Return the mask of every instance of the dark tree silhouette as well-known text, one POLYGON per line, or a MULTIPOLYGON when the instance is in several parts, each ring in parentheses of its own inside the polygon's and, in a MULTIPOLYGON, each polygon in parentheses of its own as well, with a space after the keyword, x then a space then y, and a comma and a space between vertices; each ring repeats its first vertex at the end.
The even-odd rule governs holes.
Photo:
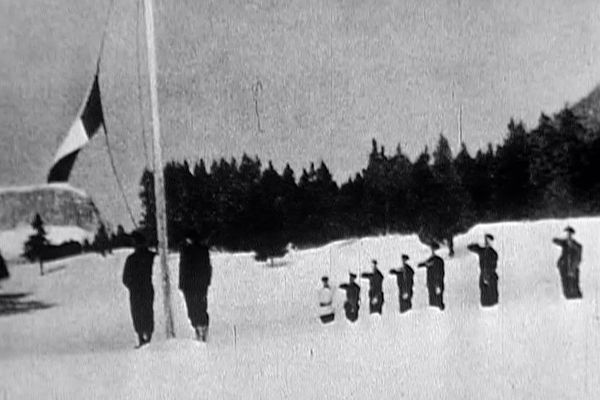
MULTIPOLYGON (((289 164, 279 173, 270 161, 264 168, 261 159, 243 154, 239 162, 235 158, 214 160, 208 167, 202 159, 192 167, 185 161, 171 161, 165 167, 168 236, 171 248, 177 247, 184 231, 193 230, 202 236, 210 236, 213 245, 223 249, 255 251, 259 260, 281 256, 290 242, 298 247, 322 244, 328 241, 354 236, 396 232, 416 232, 425 243, 451 241, 452 237, 477 223, 513 219, 556 217, 600 213, 600 144, 600 133, 588 129, 570 109, 566 108, 553 116, 542 114, 536 127, 529 130, 519 121, 510 120, 505 140, 495 148, 490 144, 471 155, 464 144, 454 158, 447 140, 441 135, 432 155, 427 148, 413 160, 404 155, 399 145, 391 156, 374 139, 364 168, 338 186, 325 162, 308 164, 297 177, 289 164)), ((148 238, 156 238, 154 217, 155 209, 152 172, 145 170, 142 175, 140 196, 143 210, 140 226, 148 238)))
POLYGON ((34 216, 34 218, 31 225, 35 232, 28 239, 24 245, 24 252, 23 254, 26 259, 32 262, 39 262, 40 270, 40 275, 44 275, 44 268, 43 263, 46 258, 46 252, 49 245, 49 242, 46 236, 47 235, 44 227, 44 223, 39 213, 34 216))
POLYGON ((107 252, 112 253, 111 243, 109 235, 104 224, 100 222, 100 224, 94 238, 93 246, 95 251, 99 252, 102 256, 105 256, 107 252))

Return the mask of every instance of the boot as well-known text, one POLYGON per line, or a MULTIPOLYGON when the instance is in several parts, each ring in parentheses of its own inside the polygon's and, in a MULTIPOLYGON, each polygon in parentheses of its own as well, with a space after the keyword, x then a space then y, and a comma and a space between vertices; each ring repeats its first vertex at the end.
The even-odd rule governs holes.
POLYGON ((138 345, 134 347, 137 349, 138 349, 145 345, 146 343, 143 333, 139 333, 138 336, 138 345))
POLYGON ((200 340, 203 342, 207 342, 208 336, 208 326, 201 326, 200 329, 200 340))
POLYGON ((208 337, 208 326, 200 326, 200 325, 195 327, 196 340, 204 342, 206 342, 208 337))

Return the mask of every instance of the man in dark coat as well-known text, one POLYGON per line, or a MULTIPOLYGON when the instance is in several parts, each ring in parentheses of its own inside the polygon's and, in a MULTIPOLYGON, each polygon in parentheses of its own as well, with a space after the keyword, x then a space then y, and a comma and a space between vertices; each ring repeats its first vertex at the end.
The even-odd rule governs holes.
POLYGON ((349 273, 349 283, 344 283, 339 286, 346 291, 346 300, 344 304, 344 308, 346 316, 349 321, 354 322, 358 319, 360 304, 360 286, 355 283, 357 275, 353 273, 349 273))
POLYGON ((487 307, 495 305, 498 303, 498 276, 496 272, 498 259, 498 255, 491 245, 491 241, 495 240, 491 234, 487 233, 484 237, 484 246, 474 243, 468 245, 467 249, 475 253, 479 256, 480 274, 479 282, 480 294, 480 302, 483 307, 487 307))
POLYGON ((389 274, 396 275, 399 294, 400 313, 404 313, 412 308, 412 302, 414 279, 414 271, 411 266, 407 263, 409 256, 405 254, 402 254, 402 266, 398 269, 391 269, 389 274))
POLYGON ((137 232, 133 234, 135 242, 135 249, 133 253, 127 257, 124 268, 122 281, 129 291, 131 312, 134 328, 138 336, 138 348, 150 342, 154 328, 153 302, 154 298, 154 290, 152 284, 152 275, 153 261, 156 254, 150 251, 147 247, 145 238, 141 233, 137 232))
POLYGON ((579 285, 579 267, 582 257, 582 246, 572 237, 576 230, 569 226, 565 230, 568 236, 564 239, 554 238, 553 242, 562 248, 562 252, 557 264, 561 279, 564 296, 568 299, 577 298, 581 298, 582 294, 579 285))
POLYGON ((196 233, 191 231, 186 233, 185 239, 181 247, 180 256, 179 283, 179 288, 182 292, 185 300, 189 319, 196 335, 196 339, 203 341, 207 340, 209 321, 209 315, 207 312, 207 291, 211 283, 212 273, 212 269, 209 252, 208 240, 201 240, 196 233))
POLYGON ((382 288, 382 284, 384 277, 380 270, 377 267, 377 260, 372 260, 373 271, 370 273, 366 272, 361 274, 361 277, 369 280, 369 289, 368 293, 369 297, 369 309, 371 314, 375 313, 382 314, 382 308, 384 301, 384 296, 382 288))
POLYGON ((437 307, 441 310, 445 310, 445 305, 443 301, 444 285, 444 277, 445 273, 444 266, 444 262, 442 258, 435 254, 435 251, 439 249, 439 245, 435 241, 430 245, 432 253, 431 257, 417 266, 427 268, 427 284, 429 295, 429 305, 432 306, 437 307))
POLYGON ((0 254, 0 280, 3 280, 9 278, 10 275, 8 270, 7 265, 1 253, 0 254))

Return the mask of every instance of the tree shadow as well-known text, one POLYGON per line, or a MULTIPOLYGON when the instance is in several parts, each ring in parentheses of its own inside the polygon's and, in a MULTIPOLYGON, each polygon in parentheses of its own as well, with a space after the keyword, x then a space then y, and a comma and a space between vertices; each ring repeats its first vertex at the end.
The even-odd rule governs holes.
POLYGON ((56 266, 48 268, 44 268, 44 275, 53 273, 66 269, 66 266, 61 264, 61 265, 56 266))
POLYGON ((49 308, 53 306, 53 304, 43 302, 35 300, 28 300, 27 298, 31 293, 18 292, 20 293, 0 293, 0 317, 5 316, 35 311, 49 308))
POLYGON ((274 262, 268 261, 264 264, 268 268, 272 269, 284 267, 290 264, 289 263, 289 262, 285 260, 278 259, 272 261, 274 262))

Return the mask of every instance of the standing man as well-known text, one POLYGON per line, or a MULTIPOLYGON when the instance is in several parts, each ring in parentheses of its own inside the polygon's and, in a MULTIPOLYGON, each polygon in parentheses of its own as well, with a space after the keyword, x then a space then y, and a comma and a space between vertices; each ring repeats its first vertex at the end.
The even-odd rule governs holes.
POLYGON ((346 291, 346 300, 344 306, 346 316, 349 321, 354 322, 358 319, 360 304, 360 286, 355 283, 357 275, 353 273, 349 273, 349 283, 344 283, 339 286, 346 291))
POLYGON ((134 232, 132 236, 135 242, 135 249, 133 253, 127 257, 124 268, 122 281, 129 291, 131 313, 133 322, 134 328, 138 336, 138 348, 150 342, 154 328, 153 304, 154 296, 154 290, 152 284, 152 277, 153 261, 156 254, 150 251, 147 246, 145 238, 140 232, 134 232))
POLYGON ((484 245, 483 247, 476 243, 468 244, 467 249, 475 253, 479 256, 480 274, 479 282, 480 294, 480 302, 483 307, 487 307, 495 305, 498 303, 498 276, 496 272, 498 259, 498 253, 492 248, 491 243, 495 238, 489 233, 484 234, 484 245))
POLYGON ((432 254, 430 258, 418 265, 418 267, 422 267, 427 268, 427 284, 429 295, 429 305, 432 306, 437 307, 441 310, 445 310, 445 305, 443 301, 444 285, 444 277, 445 273, 444 266, 444 262, 442 258, 436 255, 435 251, 439 249, 439 245, 435 242, 430 245, 432 254))
POLYGON ((323 285, 319 292, 320 319, 323 324, 327 324, 333 321, 335 316, 333 306, 333 292, 329 284, 328 277, 324 275, 321 279, 323 285))
POLYGON ((564 239, 554 238, 553 242, 562 248, 562 252, 557 264, 561 279, 564 296, 568 299, 577 298, 581 298, 582 294, 579 285, 579 266, 581 262, 582 254, 582 246, 572 237, 575 231, 571 226, 568 226, 564 229, 568 236, 564 239))
POLYGON ((400 313, 404 313, 412 308, 412 302, 414 279, 414 271, 411 266, 407 263, 409 256, 405 254, 402 254, 402 266, 398 269, 391 269, 389 274, 396 275, 399 294, 400 313))
POLYGON ((209 317, 207 310, 207 291, 211 283, 212 271, 209 252, 208 239, 202 241, 194 231, 188 231, 185 236, 180 252, 179 287, 183 294, 186 304, 188 316, 195 333, 197 340, 206 341, 208 337, 209 317))
POLYGON ((382 308, 384 301, 384 296, 382 288, 382 284, 384 277, 380 270, 377 267, 377 260, 373 259, 372 262, 373 271, 370 273, 365 272, 361 274, 361 277, 369 280, 369 292, 368 292, 370 303, 370 312, 371 314, 375 313, 382 314, 382 308))

